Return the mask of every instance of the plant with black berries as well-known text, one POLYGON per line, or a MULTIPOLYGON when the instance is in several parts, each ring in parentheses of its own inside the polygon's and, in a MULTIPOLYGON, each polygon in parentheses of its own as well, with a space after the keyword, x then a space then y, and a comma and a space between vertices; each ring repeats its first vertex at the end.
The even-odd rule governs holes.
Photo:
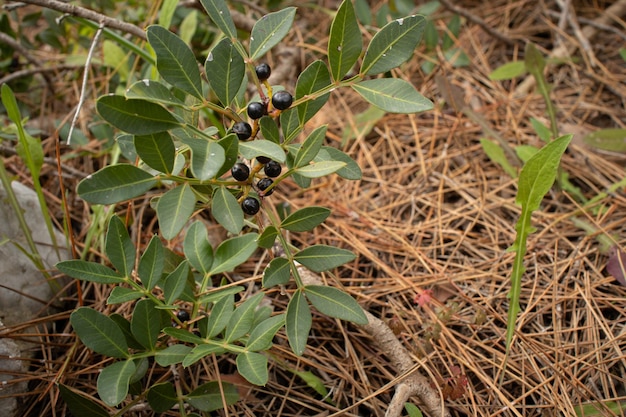
POLYGON ((108 315, 93 307, 79 307, 69 319, 80 340, 96 353, 113 358, 98 376, 99 402, 61 386, 61 392, 71 412, 78 416, 86 408, 100 415, 126 411, 143 400, 158 414, 175 407, 182 417, 194 408, 206 413, 238 401, 237 387, 224 381, 210 381, 191 386, 197 367, 213 355, 232 355, 239 374, 251 384, 265 385, 269 379, 268 364, 275 334, 283 331, 294 354, 303 355, 311 325, 311 308, 329 316, 365 325, 367 317, 355 299, 337 287, 305 284, 299 272, 305 267, 316 273, 331 271, 356 257, 348 250, 320 244, 297 248, 289 242, 290 234, 310 231, 331 215, 329 208, 314 206, 278 211, 271 209, 284 181, 306 188, 316 179, 333 174, 352 181, 362 177, 358 165, 345 153, 325 140, 327 125, 314 127, 303 134, 304 127, 324 106, 333 90, 350 87, 369 103, 388 112, 411 113, 432 109, 432 104, 404 79, 383 77, 411 57, 424 27, 424 17, 415 15, 392 21, 376 32, 365 49, 351 1, 345 0, 338 9, 330 30, 326 58, 313 61, 298 75, 293 92, 269 83, 271 67, 260 61, 287 35, 297 12, 293 6, 264 16, 254 26, 249 37, 242 41, 224 0, 200 0, 206 12, 223 35, 216 38, 204 64, 209 84, 203 79, 194 53, 182 38, 160 25, 147 27, 147 40, 156 60, 143 62, 142 74, 156 74, 155 78, 135 82, 124 92, 101 96, 95 105, 100 117, 120 133, 117 137, 124 161, 106 166, 81 181, 76 192, 90 204, 113 205, 148 195, 158 220, 158 232, 138 251, 127 229, 134 216, 110 217, 102 252, 107 256, 108 264, 79 260, 62 261, 56 267, 70 277, 113 287, 107 300, 108 305, 128 304, 129 316, 108 315), (240 285, 229 282, 229 273, 260 252, 281 248, 265 267, 261 283, 263 291, 250 294, 240 285), (290 297, 285 311, 274 311, 262 302, 264 290, 280 285, 290 297), (225 229, 226 239, 211 245, 205 222, 213 222, 225 229), (158 376, 159 382, 145 385, 147 371, 158 376))

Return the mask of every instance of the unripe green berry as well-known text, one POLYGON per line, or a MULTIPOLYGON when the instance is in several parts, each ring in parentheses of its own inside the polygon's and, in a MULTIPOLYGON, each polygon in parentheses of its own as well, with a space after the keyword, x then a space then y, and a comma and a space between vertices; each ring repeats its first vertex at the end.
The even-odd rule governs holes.
POLYGON ((244 213, 248 215, 254 215, 258 213, 260 209, 260 202, 256 198, 252 197, 249 196, 244 199, 241 204, 241 207, 244 213))
POLYGON ((252 127, 246 122, 238 122, 233 125, 232 130, 233 133, 237 134, 239 140, 246 140, 250 138, 252 134, 252 127))
POLYGON ((236 163, 235 163, 231 169, 231 174, 235 180, 240 181, 245 181, 249 178, 250 171, 249 167, 245 164, 240 162, 236 163))
POLYGON ((268 79, 270 77, 271 73, 271 68, 268 64, 264 63, 261 63, 255 67, 255 71, 258 79, 260 80, 258 81, 264 81, 268 79))
POLYGON ((253 102, 248 105, 247 109, 247 113, 250 118, 254 120, 259 119, 266 114, 267 114, 267 109, 265 105, 259 102, 253 102))
POLYGON ((269 177, 274 178, 279 176, 282 170, 282 169, 281 165, 277 162, 273 160, 270 160, 265 164, 264 169, 265 174, 269 177))
POLYGON ((293 102, 293 98, 291 94, 286 91, 282 90, 273 94, 272 99, 272 104, 276 109, 281 110, 285 110, 289 108, 293 102))
POLYGON ((259 180, 257 184, 258 189, 263 192, 265 192, 263 194, 264 196, 268 196, 272 194, 274 192, 274 188, 266 192, 264 191, 268 188, 273 184, 273 180, 270 178, 264 178, 260 180, 259 180))

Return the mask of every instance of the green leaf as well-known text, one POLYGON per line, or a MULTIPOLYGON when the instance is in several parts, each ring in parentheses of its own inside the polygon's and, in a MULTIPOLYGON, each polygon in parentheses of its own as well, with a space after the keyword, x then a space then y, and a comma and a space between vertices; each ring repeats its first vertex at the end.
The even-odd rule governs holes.
POLYGON ((214 304, 206 324, 206 338, 212 339, 222 332, 228 323, 233 312, 234 308, 234 294, 228 294, 221 298, 214 304))
POLYGON ((280 124, 284 139, 283 144, 286 145, 292 142, 298 135, 302 131, 303 127, 300 123, 297 108, 292 107, 292 108, 282 112, 279 118, 279 124, 280 124))
POLYGON ((237 294, 241 292, 245 289, 243 286, 233 286, 229 287, 213 289, 206 294, 200 297, 198 301, 199 304, 205 304, 209 303, 216 302, 227 296, 231 294, 237 294))
POLYGON ((43 150, 40 141, 29 134, 24 128, 20 111, 17 101, 13 92, 7 83, 3 83, 1 87, 1 100, 6 110, 7 114, 16 127, 19 144, 17 150, 19 155, 25 160, 32 175, 36 183, 39 176, 40 170, 43 164, 43 150))
POLYGON ((351 0, 344 0, 340 6, 331 25, 328 46, 328 59, 332 76, 335 81, 339 81, 344 77, 357 61, 362 51, 363 42, 353 6, 351 0))
POLYGON ((164 267, 163 250, 163 246, 159 238, 155 235, 151 239, 145 251, 141 257, 137 271, 140 279, 144 287, 148 290, 150 290, 156 286, 161 279, 164 267))
MULTIPOLYGON (((115 322, 115 323, 123 333, 129 348, 137 350, 143 350, 143 346, 138 342, 132 334, 130 321, 125 318, 121 315, 117 313, 113 313, 108 317, 115 322)), ((117 287, 113 290, 120 288, 121 287, 117 287)))
POLYGON ((286 284, 289 280, 291 275, 290 264, 289 260, 285 258, 273 258, 269 263, 266 268, 264 272, 262 283, 264 288, 270 288, 277 285, 282 285, 286 284))
POLYGON ((157 351, 155 355, 155 362, 161 366, 165 367, 176 364, 182 363, 185 356, 191 352, 192 348, 193 347, 185 345, 179 344, 174 344, 176 345, 171 345, 166 348, 162 350, 157 351))
POLYGON ((164 0, 159 11, 158 24, 164 28, 170 27, 176 8, 178 1, 176 0, 164 0))
POLYGON ((268 382, 268 369, 267 371, 268 362, 267 357, 262 354, 254 352, 245 352, 238 355, 236 359, 237 369, 240 375, 244 377, 249 382, 256 385, 263 386, 268 382))
POLYGON ((626 153, 626 129, 601 129, 587 134, 583 139, 584 143, 595 148, 612 152, 626 153))
POLYGON ((196 202, 196 196, 189 185, 183 184, 168 191, 160 197, 156 205, 156 210, 160 229, 162 234, 165 239, 170 240, 176 237, 190 218, 194 211, 196 202))
POLYGON ((328 208, 317 206, 310 206, 298 210, 290 215, 281 222, 281 227, 293 232, 302 232, 311 230, 323 222, 324 222, 331 212, 328 208))
POLYGON ((263 292, 259 292, 252 297, 248 299, 236 308, 230 317, 225 330, 225 335, 224 339, 226 343, 234 342, 249 332, 254 322, 255 312, 256 308, 265 294, 263 292))
POLYGON ((342 265, 355 259, 355 255, 351 252, 347 250, 326 245, 318 245, 320 244, 310 246, 297 253, 293 258, 309 269, 315 272, 324 272, 342 265))
POLYGON ((322 125, 312 131, 299 148, 293 163, 293 167, 296 168, 302 167, 308 164, 316 157, 326 137, 327 125, 322 125))
POLYGON ((180 341, 189 343, 198 344, 203 344, 203 339, 194 334, 187 330, 178 328, 171 327, 167 327, 162 330, 166 335, 170 336, 180 341))
POLYGON ((128 393, 130 379, 135 371, 136 366, 132 360, 127 360, 114 363, 102 369, 97 379, 97 387, 98 393, 103 402, 110 406, 116 406, 122 402, 128 393))
POLYGON ((531 116, 530 121, 533 128, 537 134, 545 143, 549 143, 552 138, 552 133, 550 128, 537 119, 531 116))
POLYGON ((513 79, 517 77, 522 76, 527 73, 525 61, 513 61, 504 64, 497 68, 489 74, 489 79, 494 80, 508 80, 513 79))
POLYGON ((546 63, 545 59, 533 43, 527 42, 525 49, 525 58, 524 62, 527 70, 532 75, 536 82, 537 90, 543 98, 546 104, 546 109, 550 119, 551 124, 552 136, 556 137, 559 135, 557 123, 557 111, 555 106, 550 97, 550 90, 551 88, 544 74, 546 63))
POLYGON ((195 342, 199 343, 185 358, 182 363, 183 367, 188 367, 192 365, 207 356, 212 354, 216 354, 218 355, 223 353, 226 351, 224 347, 220 345, 212 344, 201 344, 204 342, 195 342))
POLYGON ((39 178, 41 169, 44 161, 44 154, 40 139, 36 138, 31 135, 21 127, 21 122, 19 119, 15 125, 19 124, 18 131, 18 143, 16 147, 16 150, 18 154, 25 162, 33 178, 39 178))
POLYGON ((100 264, 79 260, 70 260, 57 263, 56 268, 61 272, 71 277, 76 279, 104 284, 113 284, 125 282, 125 278, 112 269, 100 264))
POLYGON ((163 286, 164 302, 168 305, 172 305, 182 293, 185 287, 189 273, 189 264, 186 260, 177 265, 179 266, 165 278, 165 282, 163 286))
POLYGON ((239 145, 239 150, 243 157, 250 160, 258 156, 264 156, 281 163, 285 163, 285 151, 277 144, 268 140, 257 139, 257 140, 246 142, 241 142, 239 145))
MULTIPOLYGON (((336 174, 346 179, 351 180, 358 180, 362 178, 362 172, 358 164, 349 156, 343 152, 338 149, 331 147, 323 146, 321 150, 325 151, 328 156, 329 160, 345 162, 345 166, 340 169, 336 171, 336 174)), ((317 159, 320 161, 327 160, 319 157, 323 154, 320 152, 317 159)))
POLYGON ((538 148, 532 145, 517 145, 514 150, 519 160, 523 161, 521 162, 526 162, 530 160, 539 150, 538 148))
POLYGON ((136 152, 146 165, 162 173, 172 173, 176 156, 176 149, 173 140, 168 132, 159 132, 149 135, 135 135, 134 142, 136 152))
POLYGON ((195 221, 188 229, 184 240, 183 249, 188 261, 193 267, 204 275, 206 275, 210 270, 213 260, 213 250, 209 242, 206 227, 201 221, 195 221))
POLYGON ((165 28, 157 25, 152 25, 147 28, 147 37, 150 44, 154 50, 157 60, 157 69, 162 77, 169 83, 199 99, 203 99, 201 78, 198 63, 193 53, 186 43, 176 35, 165 28))
POLYGON ((355 115, 354 118, 354 131, 352 127, 352 123, 345 126, 342 135, 342 145, 348 142, 349 140, 367 136, 381 119, 386 115, 386 112, 375 106, 368 106, 368 108, 362 112, 355 115))
POLYGON ((210 84, 217 97, 224 106, 229 106, 236 96, 244 80, 245 72, 245 64, 243 59, 229 38, 224 38, 211 50, 205 63, 205 70, 210 84))
POLYGON ((147 395, 147 400, 152 410, 157 413, 164 413, 172 408, 176 404, 178 403, 178 397, 172 382, 167 381, 150 386, 147 395))
POLYGON ((419 408, 412 404, 407 402, 406 404, 405 402, 405 409, 407 412, 409 417, 423 417, 423 415, 419 409, 419 408))
POLYGON ((432 102, 423 96, 408 82, 402 79, 390 78, 382 78, 378 79, 367 80, 352 85, 352 88, 371 104, 391 113, 413 113, 431 110, 433 106, 432 102))
POLYGON ((239 147, 238 145, 239 141, 236 134, 228 134, 217 142, 220 146, 224 149, 225 161, 221 168, 218 172, 215 177, 217 178, 228 172, 237 161, 238 156, 239 152, 239 147))
POLYGON ((113 204, 134 198, 144 194, 157 184, 157 179, 149 173, 138 168, 132 165, 124 164, 118 164, 105 167, 94 174, 88 176, 78 184, 77 191, 80 197, 87 202, 94 204, 113 204))
POLYGON ((340 161, 322 161, 318 162, 315 162, 305 166, 296 169, 295 172, 302 176, 306 178, 317 178, 328 175, 337 171, 344 167, 345 167, 345 163, 340 161))
POLYGON ((499 165, 504 169, 507 174, 513 178, 517 178, 517 173, 516 169, 512 166, 508 160, 504 151, 499 144, 495 142, 485 138, 481 138, 480 141, 483 150, 490 160, 499 165))
POLYGON ((447 25, 448 31, 445 32, 442 43, 442 50, 446 51, 454 46, 455 42, 459 36, 461 23, 459 14, 454 14, 450 20, 447 25))
POLYGON ((71 414, 75 416, 106 417, 110 417, 109 413, 97 403, 84 395, 77 393, 68 387, 62 384, 58 384, 60 395, 67 406, 71 414))
POLYGON ((250 59, 255 60, 267 53, 271 48, 279 43, 288 33, 292 25, 296 11, 296 7, 287 7, 282 10, 264 15, 260 20, 255 23, 251 32, 250 41, 250 59))
POLYGON ((216 381, 211 381, 200 386, 186 396, 185 399, 191 406, 205 412, 209 412, 224 408, 223 407, 224 402, 228 405, 235 404, 239 399, 237 388, 232 384, 222 382, 221 385, 216 381))
POLYGON ((215 251, 215 256, 210 275, 231 271, 237 266, 246 261, 254 252, 257 248, 257 243, 258 233, 247 233, 247 234, 228 239, 220 244, 215 251))
POLYGON ((366 75, 373 75, 383 73, 399 66, 403 63, 410 59, 422 37, 426 21, 424 17, 420 15, 414 15, 391 21, 375 34, 369 44, 361 66, 361 74, 366 75))
POLYGON ((90 308, 84 307, 80 307, 70 315, 70 321, 73 327, 83 344, 97 353, 116 358, 122 358, 129 357, 128 348, 124 334, 113 320, 99 312, 90 308))
POLYGON ((301 288, 294 292, 294 294, 287 307, 285 328, 289 343, 293 352, 298 356, 301 356, 306 348, 308 336, 312 325, 312 317, 309 306, 301 288))
POLYGON ((105 251, 110 261, 120 274, 126 277, 130 277, 135 263, 135 248, 130 238, 126 227, 119 217, 113 215, 108 224, 105 243, 105 251))
POLYGON ((153 301, 148 299, 144 299, 137 302, 133 311, 131 322, 131 331, 134 337, 146 350, 154 350, 162 326, 161 325, 164 320, 162 315, 165 311, 156 309, 153 301))
POLYGON ((233 234, 238 234, 243 227, 244 221, 244 217, 243 212, 237 200, 229 190, 226 187, 222 186, 215 189, 212 200, 211 207, 211 212, 216 221, 228 231, 233 234))
POLYGON ((168 87, 157 81, 148 79, 144 79, 135 83, 125 92, 125 96, 130 99, 145 99, 148 101, 162 104, 166 106, 172 106, 183 107, 185 103, 179 99, 172 93, 168 87))
POLYGON ((262 136, 267 140, 276 144, 280 145, 280 133, 278 127, 276 123, 273 119, 268 116, 264 116, 259 120, 259 124, 261 131, 262 136))
POLYGON ((181 138, 181 141, 190 148, 192 153, 191 170, 194 177, 201 180, 208 180, 215 177, 222 167, 225 161, 225 153, 224 148, 214 141, 203 139, 185 138, 181 138))
POLYGON ((208 15, 218 28, 229 38, 234 40, 237 36, 237 32, 229 10, 225 1, 223 0, 200 0, 201 3, 207 12, 208 15))
POLYGON ((137 299, 143 297, 144 293, 131 288, 119 287, 114 287, 107 299, 107 304, 111 305, 114 304, 118 304, 137 299))
POLYGON ((309 285, 304 288, 306 296, 313 306, 322 313, 332 317, 353 322, 357 324, 364 325, 368 323, 368 320, 359 304, 348 294, 334 287, 315 285, 309 285))
MULTIPOLYGON (((329 71, 325 63, 321 60, 317 60, 310 64, 302 71, 298 77, 295 90, 295 95, 296 99, 300 99, 316 93, 332 84, 329 71)), ((323 107, 330 97, 330 92, 312 100, 308 100, 297 106, 298 116, 300 125, 304 125, 309 120, 323 107)), ((270 139, 270 138, 264 135, 266 139, 270 139)))
POLYGON ((246 345, 246 349, 253 352, 256 352, 269 349, 272 345, 272 341, 276 333, 285 323, 285 314, 280 314, 266 319, 259 323, 250 333, 248 341, 246 345))
POLYGON ((532 212, 538 209, 544 196, 550 189, 555 181, 561 157, 572 139, 572 135, 564 135, 546 145, 525 164, 519 176, 516 202, 522 206, 522 211, 516 226, 516 239, 512 249, 516 252, 511 273, 511 287, 509 294, 510 304, 507 321, 506 344, 507 354, 514 334, 516 318, 520 311, 519 301, 521 292, 522 278, 525 271, 524 260, 528 235, 534 231, 531 222, 532 212))
MULTIPOLYGON (((180 38, 187 44, 191 44, 193 38, 198 28, 198 18, 199 12, 196 10, 192 10, 185 16, 180 25, 180 38)), ((175 0, 174 3, 178 4, 178 0, 175 0)))
POLYGON ((273 246, 275 241, 278 234, 276 227, 270 225, 270 226, 265 227, 259 238, 257 243, 259 247, 266 249, 271 249, 273 246))
POLYGON ((114 126, 126 132, 137 135, 146 135, 161 132, 182 126, 173 115, 167 110, 159 105, 143 99, 126 99, 125 97, 117 95, 107 95, 99 98, 96 105, 97 111, 103 118, 114 126))

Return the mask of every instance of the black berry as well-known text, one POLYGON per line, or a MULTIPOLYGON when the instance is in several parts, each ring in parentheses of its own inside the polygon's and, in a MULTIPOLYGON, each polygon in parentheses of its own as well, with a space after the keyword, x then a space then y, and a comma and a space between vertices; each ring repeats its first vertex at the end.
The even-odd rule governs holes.
POLYGON ((267 110, 266 106, 259 102, 253 102, 248 105, 247 109, 247 113, 250 118, 254 120, 258 119, 267 114, 267 110))
POLYGON ((239 140, 246 140, 250 138, 252 134, 252 127, 246 122, 238 122, 233 125, 232 130, 233 133, 237 134, 239 140))
POLYGON ((245 181, 249 178, 250 171, 249 167, 245 164, 240 162, 236 163, 235 163, 231 169, 231 174, 235 180, 240 181, 245 181))
POLYGON ((273 180, 270 178, 264 178, 260 180, 259 180, 257 184, 258 189, 263 192, 264 192, 263 196, 268 196, 272 194, 274 192, 274 188, 273 188, 266 192, 264 191, 268 188, 273 184, 273 180))
POLYGON ((282 169, 281 165, 277 162, 273 160, 270 160, 265 164, 264 169, 265 174, 269 177, 270 177, 274 178, 279 176, 282 170, 282 169))
POLYGON ((189 313, 185 310, 179 310, 176 314, 177 318, 182 322, 185 322, 189 320, 190 318, 190 317, 189 313))
POLYGON ((282 90, 273 94, 272 99, 272 103, 274 107, 279 110, 285 110, 289 108, 293 102, 293 98, 291 94, 286 91, 282 90))
POLYGON ((268 163, 271 159, 269 157, 263 156, 257 156, 256 159, 259 163, 264 164, 268 163))
POLYGON ((264 81, 268 79, 270 77, 271 73, 271 69, 269 65, 265 63, 263 63, 256 66, 255 69, 256 74, 259 80, 260 81, 264 81))
POLYGON ((242 209, 245 214, 251 215, 255 215, 260 209, 260 205, 259 200, 253 197, 247 197, 242 201, 241 205, 242 209))

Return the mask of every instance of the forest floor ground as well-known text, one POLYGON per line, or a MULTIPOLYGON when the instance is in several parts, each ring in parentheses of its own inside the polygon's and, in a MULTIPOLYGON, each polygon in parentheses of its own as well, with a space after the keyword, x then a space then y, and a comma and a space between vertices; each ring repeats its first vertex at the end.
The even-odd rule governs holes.
MULTIPOLYGON (((462 26, 454 45, 468 58, 463 66, 453 66, 441 46, 429 52, 422 46, 396 75, 410 80, 434 103, 434 110, 414 115, 362 115, 369 106, 347 90, 331 96, 330 106, 313 121, 329 125, 328 143, 349 153, 363 169, 363 179, 351 182, 334 176, 305 192, 284 183, 274 199, 296 209, 315 204, 331 208, 332 216, 312 233, 293 236, 294 242, 331 244, 356 252, 356 260, 322 279, 349 292, 363 307, 386 323, 419 365, 416 370, 429 378, 453 416, 572 416, 587 406, 585 415, 609 416, 626 414, 618 405, 626 403, 626 290, 605 270, 612 251, 601 242, 611 242, 616 249, 626 247, 626 194, 624 190, 626 146, 611 152, 584 137, 603 128, 626 128, 626 63, 619 51, 625 44, 626 25, 624 15, 606 14, 613 2, 596 0, 572 1, 573 13, 565 14, 555 1, 499 0, 487 3, 468 0, 454 3, 472 14, 461 18, 462 26), (521 310, 510 352, 506 358, 505 338, 514 253, 507 250, 514 244, 520 208, 515 202, 518 181, 487 157, 479 139, 500 137, 510 148, 545 145, 530 124, 533 118, 549 126, 547 107, 529 74, 505 81, 491 81, 489 74, 504 63, 523 60, 525 43, 534 42, 546 58, 558 50, 567 52, 549 61, 545 71, 556 108, 559 133, 575 135, 560 165, 585 200, 554 186, 532 218, 536 232, 530 236, 520 297, 521 310), (504 35, 503 39, 488 33, 472 17, 477 17, 504 35), (591 49, 571 29, 576 16, 591 49), (429 74, 421 66, 427 61, 434 63, 429 74)), ((383 416, 399 376, 369 335, 352 325, 315 314, 309 346, 302 357, 295 357, 284 343, 274 346, 269 384, 247 391, 242 401, 228 409, 228 416, 261 415, 284 416, 329 415, 358 403, 341 415, 383 416), (326 399, 290 370, 313 372, 329 391, 326 399)), ((23 400, 25 415, 59 415, 62 406, 50 383, 61 374, 66 382, 81 374, 81 389, 94 389, 98 365, 86 351, 73 351, 71 361, 58 352, 72 345, 71 327, 46 330, 39 321, 44 356, 26 375, 32 389, 23 400)), ((285 44, 298 48, 296 63, 304 68, 317 48, 324 50, 330 20, 313 13, 305 16, 285 44), (302 40, 318 39, 313 47, 302 47, 302 40)), ((110 288, 86 284, 83 289, 86 302, 103 307, 110 288)), ((29 181, 18 156, 5 155, 6 165, 23 183, 29 181)), ((259 276, 266 260, 262 255, 236 273, 245 276, 259 276)), ((86 175, 101 161, 78 157, 67 162, 86 175)), ((442 7, 433 18, 440 34, 455 13, 442 7)), ((88 208, 77 203, 72 218, 78 230, 88 208)), ((79 91, 79 78, 67 83, 66 91, 79 91)), ((276 308, 284 308, 285 299, 273 292, 276 308)), ((51 187, 51 207, 59 207, 58 196, 51 187)), ((53 317, 60 324, 74 306, 53 317)), ((146 218, 146 236, 152 233, 153 222, 146 218)), ((69 190, 79 179, 67 178, 69 190)), ((54 177, 56 167, 43 173, 54 177)), ((49 143, 50 156, 54 158, 54 145, 49 143)))

